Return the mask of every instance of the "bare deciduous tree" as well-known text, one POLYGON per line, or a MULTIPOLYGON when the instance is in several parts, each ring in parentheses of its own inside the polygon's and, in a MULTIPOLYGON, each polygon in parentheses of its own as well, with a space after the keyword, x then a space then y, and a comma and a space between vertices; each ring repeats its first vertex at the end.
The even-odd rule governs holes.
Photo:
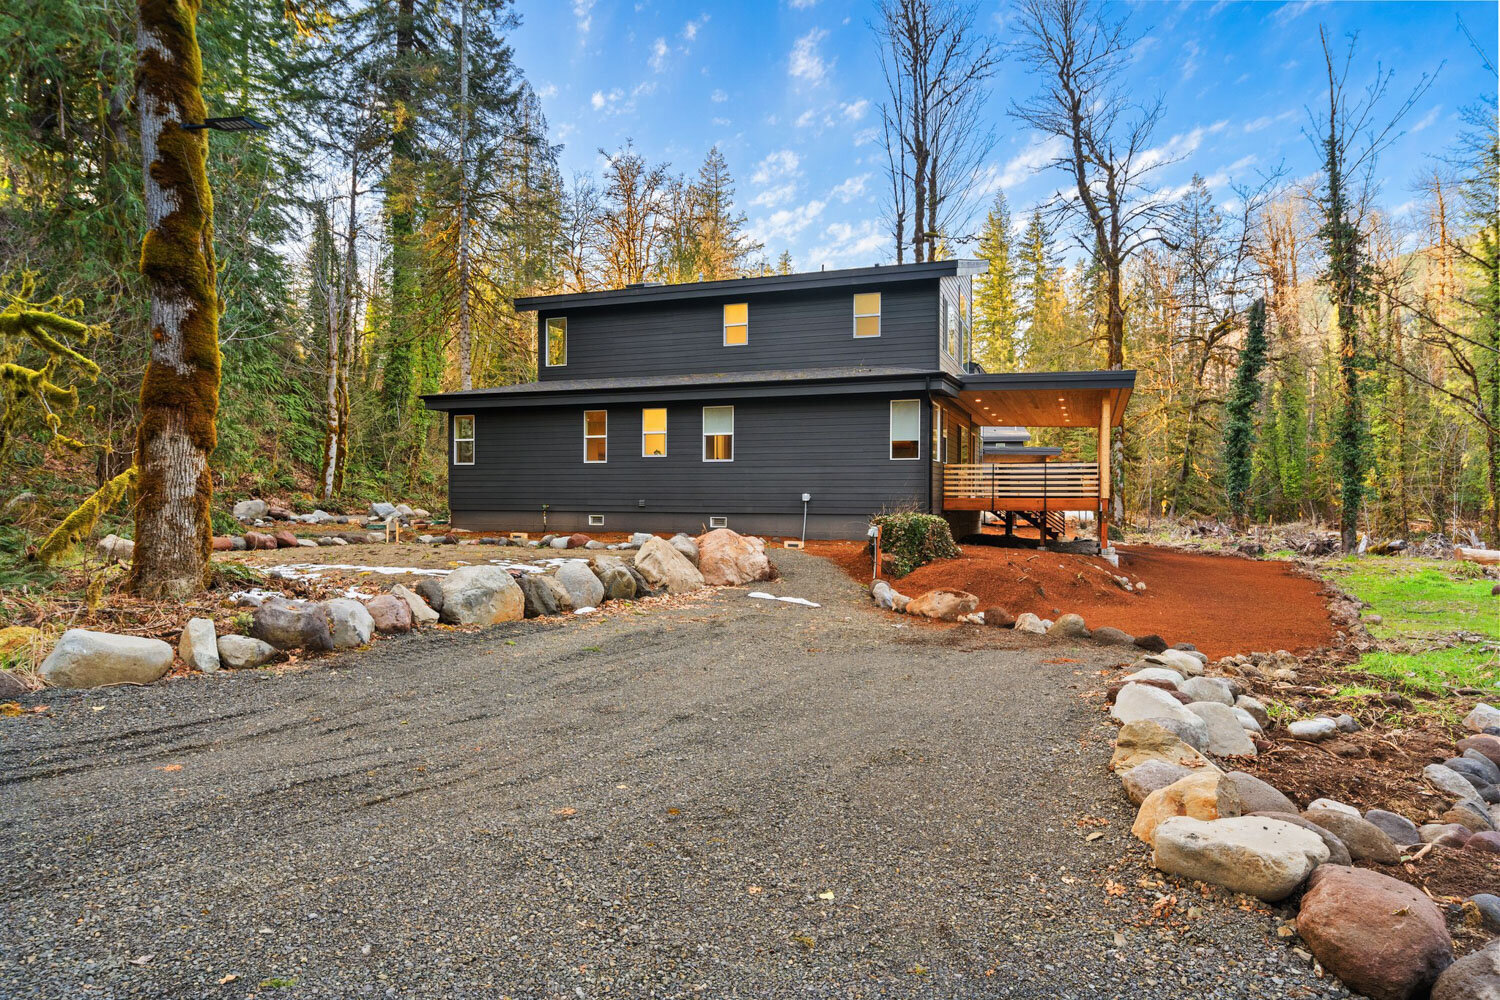
POLYGON ((909 245, 916 261, 932 259, 940 241, 964 243, 976 238, 967 232, 976 208, 973 198, 978 168, 993 147, 993 133, 980 126, 979 112, 987 97, 986 83, 1000 62, 997 43, 974 27, 979 4, 949 0, 882 0, 874 30, 880 42, 880 57, 888 94, 881 107, 891 189, 887 214, 900 264, 909 245))

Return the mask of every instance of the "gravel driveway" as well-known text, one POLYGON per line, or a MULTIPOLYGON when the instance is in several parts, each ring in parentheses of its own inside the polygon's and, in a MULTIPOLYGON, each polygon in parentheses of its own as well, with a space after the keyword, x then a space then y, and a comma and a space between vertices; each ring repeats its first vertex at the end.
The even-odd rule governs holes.
POLYGON ((1128 832, 1132 811, 1104 766, 1109 754, 1096 670, 1120 662, 1119 653, 982 630, 919 627, 877 612, 843 573, 817 557, 777 551, 786 579, 765 589, 822 602, 818 610, 721 591, 693 604, 557 624, 524 623, 470 635, 422 633, 279 675, 257 672, 196 678, 150 687, 50 695, 52 715, 0 720, 1 997, 866 997, 1207 998, 1345 996, 1276 937, 1272 912, 1157 878, 1128 832))

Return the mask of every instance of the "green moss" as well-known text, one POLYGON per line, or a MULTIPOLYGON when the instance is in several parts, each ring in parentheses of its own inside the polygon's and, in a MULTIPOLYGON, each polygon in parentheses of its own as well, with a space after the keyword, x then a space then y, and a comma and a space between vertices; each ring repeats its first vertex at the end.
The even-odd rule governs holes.
POLYGON ((84 501, 53 530, 39 548, 38 555, 43 564, 51 565, 67 554, 75 551, 82 541, 91 536, 102 515, 115 506, 136 483, 137 469, 133 466, 111 480, 84 501))

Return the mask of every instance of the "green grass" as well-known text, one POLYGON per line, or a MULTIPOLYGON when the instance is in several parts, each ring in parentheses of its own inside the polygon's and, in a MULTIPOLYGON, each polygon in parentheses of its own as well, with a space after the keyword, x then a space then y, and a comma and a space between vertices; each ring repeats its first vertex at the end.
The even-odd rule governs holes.
POLYGON ((1500 653, 1493 648, 1500 642, 1500 600, 1491 595, 1493 580, 1475 576, 1471 564, 1432 560, 1368 557, 1344 559, 1329 567, 1348 592, 1373 606, 1365 615, 1380 615, 1381 624, 1366 624, 1371 634, 1387 648, 1365 654, 1355 668, 1408 686, 1437 692, 1452 686, 1500 688, 1500 653), (1486 641, 1476 643, 1460 640, 1459 633, 1484 635, 1486 641), (1416 646, 1423 651, 1401 651, 1416 646))

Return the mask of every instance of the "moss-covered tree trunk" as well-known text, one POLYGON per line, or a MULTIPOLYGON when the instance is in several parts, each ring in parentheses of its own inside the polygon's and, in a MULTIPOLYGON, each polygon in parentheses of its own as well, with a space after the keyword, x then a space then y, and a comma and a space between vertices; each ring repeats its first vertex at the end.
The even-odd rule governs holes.
POLYGON ((200 0, 139 0, 136 93, 143 155, 144 197, 148 228, 142 246, 141 268, 151 295, 151 353, 141 389, 141 420, 136 443, 137 484, 132 584, 143 597, 181 597, 201 590, 207 583, 211 549, 209 457, 215 446, 220 363, 211 195, 206 172, 207 132, 184 130, 183 124, 204 121, 201 59, 195 32, 200 0))

